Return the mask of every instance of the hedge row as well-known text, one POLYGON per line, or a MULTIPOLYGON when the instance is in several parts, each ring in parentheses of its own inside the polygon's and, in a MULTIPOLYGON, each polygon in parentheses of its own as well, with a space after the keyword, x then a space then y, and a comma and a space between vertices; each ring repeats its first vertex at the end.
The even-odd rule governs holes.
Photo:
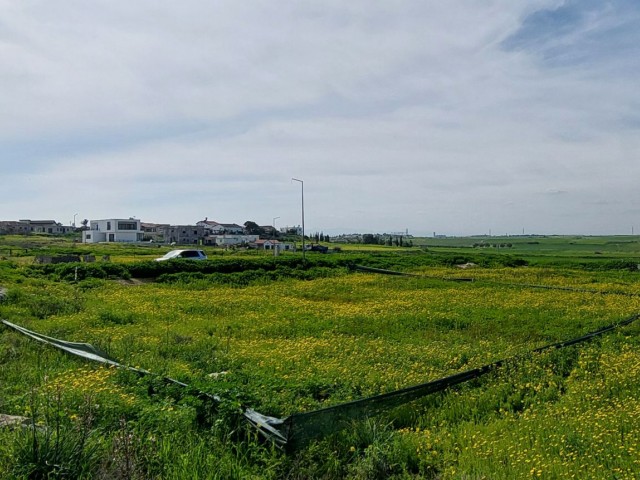
POLYGON ((308 269, 317 267, 330 268, 342 268, 357 264, 361 264, 378 268, 388 268, 401 270, 421 266, 453 265, 471 262, 484 266, 520 266, 527 263, 523 260, 509 256, 499 255, 491 256, 485 255, 434 254, 422 252, 415 254, 381 253, 321 255, 308 255, 305 261, 302 257, 256 258, 224 258, 206 261, 175 260, 166 262, 146 261, 127 264, 109 263, 77 263, 30 265, 28 269, 32 276, 42 275, 63 280, 94 278, 156 278, 163 275, 187 272, 209 274, 217 273, 226 274, 256 270, 269 271, 281 270, 285 267, 291 269, 308 269))
MULTIPOLYGON (((437 253, 415 249, 405 253, 401 252, 342 253, 329 255, 309 254, 305 260, 300 256, 244 258, 223 258, 200 261, 179 260, 164 262, 146 261, 123 264, 105 262, 32 265, 27 267, 31 276, 46 276, 50 278, 68 281, 95 278, 156 278, 169 275, 190 273, 226 275, 245 272, 259 271, 258 277, 263 278, 287 275, 296 278, 304 271, 316 268, 329 269, 340 269, 358 264, 378 268, 406 271, 419 267, 430 266, 451 266, 468 263, 473 263, 485 267, 516 267, 528 265, 527 260, 511 255, 477 253, 464 254, 458 253, 437 253), (266 276, 265 272, 277 272, 266 276)), ((638 262, 633 260, 588 261, 556 262, 558 266, 588 270, 638 271, 638 262)), ((162 281, 171 281, 169 276, 162 281)), ((243 284, 245 279, 237 282, 243 284)), ((230 279, 224 282, 235 282, 230 279)))

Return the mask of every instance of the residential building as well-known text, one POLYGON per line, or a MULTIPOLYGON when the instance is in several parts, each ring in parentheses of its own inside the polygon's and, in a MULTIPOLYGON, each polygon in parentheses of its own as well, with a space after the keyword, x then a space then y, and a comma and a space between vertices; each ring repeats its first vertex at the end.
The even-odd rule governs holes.
POLYGON ((116 242, 139 242, 143 240, 143 233, 141 229, 141 224, 140 219, 130 218, 128 219, 114 219, 94 220, 90 221, 89 229, 82 232, 82 239, 83 243, 116 242))
POLYGON ((27 224, 23 222, 19 221, 0 221, 0 234, 6 235, 9 234, 27 234, 31 233, 31 227, 27 224))
POLYGON ((254 242, 259 239, 259 235, 228 235, 209 235, 205 237, 205 245, 212 245, 224 247, 229 246, 234 246, 246 244, 250 244, 254 242))
POLYGON ((251 247, 258 249, 267 250, 290 251, 295 251, 295 244, 286 242, 282 242, 277 240, 267 239, 259 239, 250 244, 251 247))
POLYGON ((284 227, 281 227, 280 230, 281 233, 285 234, 302 235, 302 227, 300 226, 288 226, 284 227))
POLYGON ((0 221, 0 234, 28 234, 35 233, 57 235, 62 235, 74 232, 75 228, 71 226, 66 226, 54 220, 37 220, 21 219, 18 221, 0 221))
POLYGON ((166 224, 159 224, 153 223, 141 222, 141 229, 143 233, 143 241, 163 242, 164 238, 164 229, 170 225, 166 224))
POLYGON ((199 225, 168 225, 161 228, 164 240, 164 243, 183 245, 196 245, 204 243, 205 233, 204 227, 199 225))
POLYGON ((208 220, 206 217, 203 221, 197 222, 196 226, 202 226, 205 230, 207 235, 222 235, 227 234, 236 235, 240 235, 244 233, 244 227, 241 226, 234 223, 228 223, 226 224, 208 220))

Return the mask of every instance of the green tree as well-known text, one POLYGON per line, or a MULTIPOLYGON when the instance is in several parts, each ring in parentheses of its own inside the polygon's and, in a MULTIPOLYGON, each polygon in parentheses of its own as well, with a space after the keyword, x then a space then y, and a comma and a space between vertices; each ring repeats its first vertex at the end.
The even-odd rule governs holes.
POLYGON ((374 245, 378 243, 378 240, 375 235, 366 233, 368 234, 362 234, 362 243, 365 244, 374 244, 374 245))
POLYGON ((245 232, 250 235, 260 235, 264 234, 264 229, 261 227, 256 223, 252 221, 246 221, 244 224, 245 232))

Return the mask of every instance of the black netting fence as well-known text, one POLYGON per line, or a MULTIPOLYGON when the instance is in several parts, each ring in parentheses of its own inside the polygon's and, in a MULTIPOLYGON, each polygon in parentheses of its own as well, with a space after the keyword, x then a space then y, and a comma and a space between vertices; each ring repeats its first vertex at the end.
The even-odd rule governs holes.
MULTIPOLYGON (((313 440, 334 432, 347 426, 355 420, 373 416, 434 393, 442 391, 452 386, 477 378, 497 369, 508 361, 514 361, 518 357, 512 357, 439 379, 386 393, 309 412, 294 414, 282 419, 267 416, 248 408, 244 412, 245 419, 267 438, 287 450, 293 450, 302 447, 313 440)), ((112 359, 91 344, 65 341, 39 334, 2 319, 2 324, 34 339, 53 346, 76 356, 130 370, 142 375, 152 374, 145 370, 124 365, 112 359)), ((623 320, 576 338, 539 347, 530 352, 533 353, 562 348, 584 342, 630 324, 637 320, 640 315, 633 315, 623 320)), ((217 402, 221 401, 219 396, 197 391, 198 396, 217 402)), ((188 384, 163 376, 164 381, 191 389, 188 384)))

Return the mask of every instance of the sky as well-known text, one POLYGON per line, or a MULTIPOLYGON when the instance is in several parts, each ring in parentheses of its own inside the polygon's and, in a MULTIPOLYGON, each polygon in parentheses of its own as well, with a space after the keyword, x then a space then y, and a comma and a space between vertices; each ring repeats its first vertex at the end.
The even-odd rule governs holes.
POLYGON ((58 2, 0 0, 0 220, 53 219, 67 226, 74 220, 134 217, 152 223, 193 224, 206 218, 223 223, 293 226, 302 224, 302 196, 306 232, 349 233, 408 232, 413 235, 640 234, 640 4, 637 0, 430 0, 373 2, 369 0, 271 1, 62 0, 58 2))

